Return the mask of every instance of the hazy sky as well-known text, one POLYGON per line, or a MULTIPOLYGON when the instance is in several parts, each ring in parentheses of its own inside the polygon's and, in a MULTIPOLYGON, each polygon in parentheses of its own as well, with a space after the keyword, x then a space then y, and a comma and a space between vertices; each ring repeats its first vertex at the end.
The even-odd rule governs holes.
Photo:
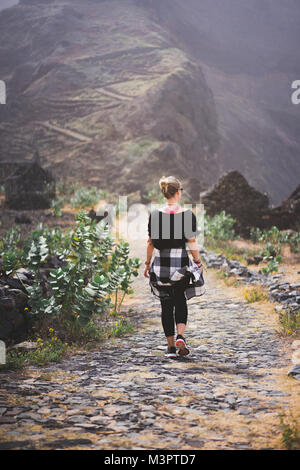
POLYGON ((16 0, 0 0, 0 11, 4 9, 12 6, 18 3, 20 1, 16 0))

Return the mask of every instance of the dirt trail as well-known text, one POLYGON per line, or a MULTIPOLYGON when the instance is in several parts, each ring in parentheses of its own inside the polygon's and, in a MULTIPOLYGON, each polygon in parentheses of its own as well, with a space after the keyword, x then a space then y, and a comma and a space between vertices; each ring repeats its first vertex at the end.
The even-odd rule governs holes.
MULTIPOLYGON (((148 281, 144 278, 142 264, 139 277, 134 282, 135 294, 127 298, 125 308, 137 323, 137 330, 130 336, 107 343, 98 351, 82 353, 58 365, 51 365, 44 368, 30 367, 23 378, 10 372, 0 374, 1 385, 0 398, 0 448, 46 449, 51 448, 112 449, 276 449, 280 446, 280 413, 294 415, 299 397, 299 383, 285 376, 291 357, 276 333, 276 316, 265 313, 236 297, 214 277, 213 273, 206 273, 207 291, 205 297, 190 299, 187 337, 193 351, 189 357, 171 360, 164 357, 165 343, 160 320, 159 300, 151 296, 148 281)), ((131 254, 144 260, 145 244, 142 240, 131 243, 131 254)))
POLYGON ((37 124, 38 124, 45 128, 50 130, 61 134, 65 136, 70 137, 81 142, 85 142, 85 143, 93 141, 91 140, 93 139, 89 137, 77 132, 62 128, 51 124, 46 122, 37 122, 37 124))

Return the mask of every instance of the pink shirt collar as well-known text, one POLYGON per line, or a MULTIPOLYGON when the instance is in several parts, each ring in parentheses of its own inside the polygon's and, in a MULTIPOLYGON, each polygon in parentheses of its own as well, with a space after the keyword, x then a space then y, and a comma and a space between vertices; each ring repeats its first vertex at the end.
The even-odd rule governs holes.
POLYGON ((166 213, 173 214, 177 213, 180 209, 181 209, 179 205, 177 205, 173 207, 168 207, 168 206, 164 208, 164 210, 166 213))

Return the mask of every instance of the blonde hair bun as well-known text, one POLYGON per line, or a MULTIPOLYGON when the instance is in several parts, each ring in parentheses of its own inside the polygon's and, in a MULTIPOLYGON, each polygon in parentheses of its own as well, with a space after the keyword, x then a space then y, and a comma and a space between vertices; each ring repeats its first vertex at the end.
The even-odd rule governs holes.
POLYGON ((163 190, 167 190, 168 184, 168 178, 165 176, 164 176, 160 179, 159 184, 161 189, 163 190))
POLYGON ((162 192, 165 198, 169 199, 175 195, 175 194, 181 186, 181 185, 180 181, 176 178, 172 176, 167 177, 165 176, 161 176, 163 177, 159 180, 159 184, 162 192))

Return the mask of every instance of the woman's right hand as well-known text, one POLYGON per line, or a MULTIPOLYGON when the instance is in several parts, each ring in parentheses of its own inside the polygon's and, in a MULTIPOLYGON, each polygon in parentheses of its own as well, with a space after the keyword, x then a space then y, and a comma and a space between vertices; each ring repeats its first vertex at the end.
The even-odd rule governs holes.
POLYGON ((149 275, 150 265, 146 265, 144 272, 144 276, 147 278, 149 278, 149 275))

